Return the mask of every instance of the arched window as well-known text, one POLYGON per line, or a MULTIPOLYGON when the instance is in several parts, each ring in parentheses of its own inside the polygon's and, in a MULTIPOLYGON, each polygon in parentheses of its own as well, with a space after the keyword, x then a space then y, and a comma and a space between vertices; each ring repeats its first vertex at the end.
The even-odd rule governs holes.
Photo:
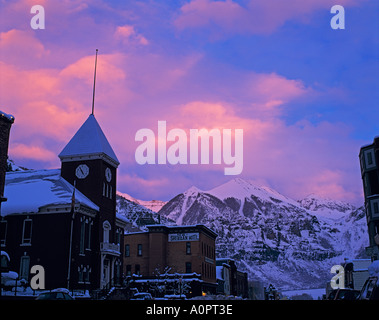
POLYGON ((107 220, 103 222, 103 242, 109 243, 109 231, 111 230, 111 226, 109 222, 107 220))

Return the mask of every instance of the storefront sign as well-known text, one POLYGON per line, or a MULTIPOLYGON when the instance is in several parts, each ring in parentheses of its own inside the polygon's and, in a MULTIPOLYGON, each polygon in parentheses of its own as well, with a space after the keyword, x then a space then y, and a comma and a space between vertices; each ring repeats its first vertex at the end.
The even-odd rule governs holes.
POLYGON ((172 233, 174 234, 169 234, 168 242, 187 241, 199 241, 199 233, 172 233))

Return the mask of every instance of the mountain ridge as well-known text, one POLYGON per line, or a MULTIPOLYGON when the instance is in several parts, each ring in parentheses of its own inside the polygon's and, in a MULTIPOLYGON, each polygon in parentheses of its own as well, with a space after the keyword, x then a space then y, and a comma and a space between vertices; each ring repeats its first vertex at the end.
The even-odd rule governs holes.
POLYGON ((283 195, 272 188, 255 186, 252 182, 238 178, 205 192, 192 187, 167 202, 158 213, 180 224, 203 224, 209 227, 219 235, 216 241, 216 252, 218 257, 234 258, 242 270, 248 272, 249 279, 262 281, 267 285, 271 283, 285 289, 324 287, 327 281, 331 279, 330 269, 333 265, 342 263, 345 257, 356 258, 365 257, 364 250, 368 243, 367 227, 363 207, 358 208, 349 204, 320 197, 310 197, 297 201, 283 195), (312 199, 311 203, 303 200, 312 199))

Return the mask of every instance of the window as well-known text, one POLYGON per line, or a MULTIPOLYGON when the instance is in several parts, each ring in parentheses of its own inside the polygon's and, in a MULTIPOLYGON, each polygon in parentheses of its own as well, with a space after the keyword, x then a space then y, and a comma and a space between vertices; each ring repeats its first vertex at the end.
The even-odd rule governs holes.
POLYGON ((115 263, 115 268, 114 283, 120 285, 121 283, 121 261, 119 260, 118 259, 115 263))
POLYGON ((136 275, 140 275, 140 266, 141 265, 137 264, 135 266, 135 273, 136 275))
POLYGON ((191 254, 191 242, 186 242, 186 253, 187 255, 191 254))
POLYGON ((86 223, 86 239, 87 249, 90 250, 91 248, 91 235, 92 225, 92 221, 88 221, 88 223, 86 223))
POLYGON ((126 276, 131 276, 131 265, 126 265, 126 276))
POLYGON ((103 242, 108 243, 109 243, 109 231, 111 230, 111 226, 109 222, 108 221, 104 221, 103 226, 103 242))
POLYGON ((90 274, 91 270, 89 266, 88 265, 86 266, 80 265, 82 266, 78 267, 78 283, 90 283, 90 274))
POLYGON ((84 254, 85 240, 85 228, 86 230, 85 226, 86 222, 85 224, 85 220, 84 218, 81 222, 81 226, 80 241, 80 254, 84 254))
POLYGON ((375 199, 370 200, 371 204, 371 211, 372 217, 376 217, 375 218, 379 216, 379 199, 375 198, 375 199))
POLYGON ((30 219, 25 219, 23 223, 22 243, 23 244, 31 244, 32 228, 32 220, 30 219))
POLYGON ((366 165, 366 169, 370 169, 376 166, 375 159, 374 150, 372 149, 368 149, 370 150, 365 150, 364 152, 366 165))
POLYGON ((368 154, 367 152, 368 165, 372 165, 373 163, 373 159, 372 154, 370 151, 368 154))
POLYGON ((8 221, 4 220, 0 222, 0 242, 1 246, 5 246, 6 242, 7 223, 7 222, 8 221))
POLYGON ((87 268, 84 273, 84 282, 86 283, 90 283, 90 274, 91 270, 87 265, 87 268))
POLYGON ((186 273, 192 273, 192 263, 190 262, 186 262, 185 267, 186 273))
POLYGON ((81 283, 83 283, 83 272, 84 272, 82 268, 79 268, 78 272, 79 272, 78 282, 81 283))
POLYGON ((138 256, 142 256, 142 244, 138 244, 137 247, 137 254, 138 256))
POLYGON ((131 245, 127 244, 125 246, 125 257, 130 257, 130 246, 131 245))
POLYGON ((104 182, 103 183, 103 196, 108 198, 111 199, 112 199, 112 194, 113 190, 111 185, 104 182))
POLYGON ((121 235, 122 231, 119 229, 117 229, 116 232, 116 244, 120 245, 121 241, 121 235))
POLYGON ((85 249, 90 250, 91 248, 91 232, 92 226, 91 228, 92 223, 91 221, 83 216, 82 218, 81 216, 81 224, 80 243, 80 254, 84 254, 84 251, 85 249))
POLYGON ((26 280, 27 282, 29 277, 29 273, 30 267, 29 269, 30 263, 30 257, 25 255, 21 257, 20 266, 20 278, 26 280))

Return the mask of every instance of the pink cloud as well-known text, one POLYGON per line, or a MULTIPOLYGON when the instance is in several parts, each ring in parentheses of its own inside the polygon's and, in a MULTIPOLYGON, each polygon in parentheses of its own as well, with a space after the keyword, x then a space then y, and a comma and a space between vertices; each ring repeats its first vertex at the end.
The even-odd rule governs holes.
POLYGON ((181 106, 177 114, 169 118, 174 118, 171 125, 174 126, 179 126, 185 128, 204 128, 209 129, 215 128, 219 129, 228 128, 242 128, 249 129, 251 125, 251 120, 238 117, 235 113, 233 106, 220 102, 193 101, 181 106))
POLYGON ((10 157, 22 159, 26 159, 37 160, 45 162, 54 160, 57 156, 55 153, 42 147, 36 146, 29 146, 22 144, 14 144, 10 150, 9 153, 10 157))
POLYGON ((124 44, 129 44, 132 42, 136 42, 136 43, 141 45, 145 45, 149 44, 149 42, 145 37, 140 34, 136 32, 134 26, 130 25, 124 25, 122 26, 118 26, 114 34, 116 40, 121 42, 124 44))
MULTIPOLYGON (((186 131, 188 136, 189 129, 196 129, 205 128, 209 130, 216 128, 220 129, 227 128, 233 129, 242 128, 244 132, 244 167, 241 177, 248 179, 252 178, 261 183, 272 187, 283 193, 296 199, 300 199, 311 193, 316 193, 326 197, 360 204, 362 187, 355 182, 359 179, 358 161, 356 164, 344 160, 357 156, 358 143, 353 146, 349 138, 350 128, 342 123, 322 122, 316 125, 304 120, 289 126, 277 116, 253 118, 246 118, 238 114, 237 108, 229 103, 221 102, 192 101, 179 107, 178 112, 173 114, 160 117, 167 120, 167 129, 180 128, 186 131)), ((222 176, 225 165, 176 165, 170 170, 175 170, 177 176, 199 176, 217 172, 222 176)), ((156 124, 153 123, 152 130, 157 131, 156 124)), ((220 176, 214 181, 223 182, 220 176)))
POLYGON ((311 193, 315 193, 336 199, 359 203, 361 199, 361 186, 355 182, 359 180, 359 164, 344 160, 356 157, 359 149, 359 144, 354 145, 349 138, 350 130, 345 124, 324 122, 315 125, 305 121, 299 122, 292 125, 287 125, 281 120, 273 118, 262 122, 266 125, 261 127, 259 136, 253 131, 244 138, 248 145, 245 154, 244 162, 251 164, 244 169, 243 176, 265 179, 268 185, 296 199, 301 198, 311 193))
POLYGON ((13 29, 6 32, 0 32, 0 61, 10 63, 18 66, 19 67, 27 67, 29 68, 35 64, 42 61, 49 57, 50 53, 38 39, 36 39, 34 34, 32 30, 23 31, 21 30, 13 29))
POLYGON ((343 171, 335 169, 336 170, 324 169, 319 172, 309 179, 309 183, 303 186, 303 194, 312 194, 312 193, 328 198, 343 200, 349 202, 355 203, 359 203, 359 199, 363 204, 363 192, 359 192, 359 190, 349 189, 351 188, 346 188, 345 174, 343 171))
MULTIPOLYGON (((168 129, 179 128, 186 130, 193 128, 244 128, 245 153, 243 177, 256 179, 296 198, 314 192, 346 200, 360 194, 360 185, 356 186, 349 180, 356 168, 344 159, 356 157, 357 146, 351 145, 348 128, 342 124, 325 122, 315 125, 305 122, 288 125, 281 118, 286 107, 298 99, 312 99, 317 92, 307 86, 299 79, 289 79, 277 73, 259 73, 251 71, 232 70, 208 60, 203 52, 181 52, 149 51, 153 40, 147 40, 128 19, 128 24, 96 23, 96 16, 86 15, 87 4, 79 1, 46 2, 46 11, 50 14, 46 32, 60 40, 44 38, 29 29, 31 2, 18 2, 16 13, 27 11, 19 23, 25 25, 25 30, 4 28, 0 36, 0 73, 0 102, 6 111, 15 115, 16 120, 11 133, 10 155, 15 158, 49 161, 49 165, 59 166, 57 155, 88 116, 91 109, 94 57, 95 48, 79 43, 78 39, 88 40, 82 34, 95 32, 97 36, 93 43, 99 43, 95 114, 121 162, 118 183, 122 191, 142 190, 147 198, 152 194, 166 194, 169 187, 177 193, 182 192, 186 185, 212 181, 213 187, 224 178, 223 173, 224 166, 174 166, 160 175, 161 167, 145 167, 136 169, 134 154, 136 146, 134 135, 138 129, 149 128, 156 130, 157 120, 167 120, 168 129), (65 40, 64 45, 59 44, 61 39, 65 40)), ((178 30, 201 28, 209 30, 216 36, 246 33, 272 33, 287 21, 295 19, 304 22, 317 10, 329 10, 334 3, 330 0, 310 1, 250 1, 244 6, 232 1, 194 0, 184 5, 174 23, 178 30)), ((339 4, 347 5, 359 4, 358 0, 340 0, 339 4)))
POLYGON ((295 101, 296 99, 303 98, 312 99, 316 92, 311 88, 305 86, 301 80, 288 79, 275 73, 266 74, 252 73, 247 76, 246 84, 244 88, 250 94, 248 94, 251 99, 251 106, 254 110, 256 116, 267 117, 278 116, 283 113, 281 108, 284 104, 295 101))

